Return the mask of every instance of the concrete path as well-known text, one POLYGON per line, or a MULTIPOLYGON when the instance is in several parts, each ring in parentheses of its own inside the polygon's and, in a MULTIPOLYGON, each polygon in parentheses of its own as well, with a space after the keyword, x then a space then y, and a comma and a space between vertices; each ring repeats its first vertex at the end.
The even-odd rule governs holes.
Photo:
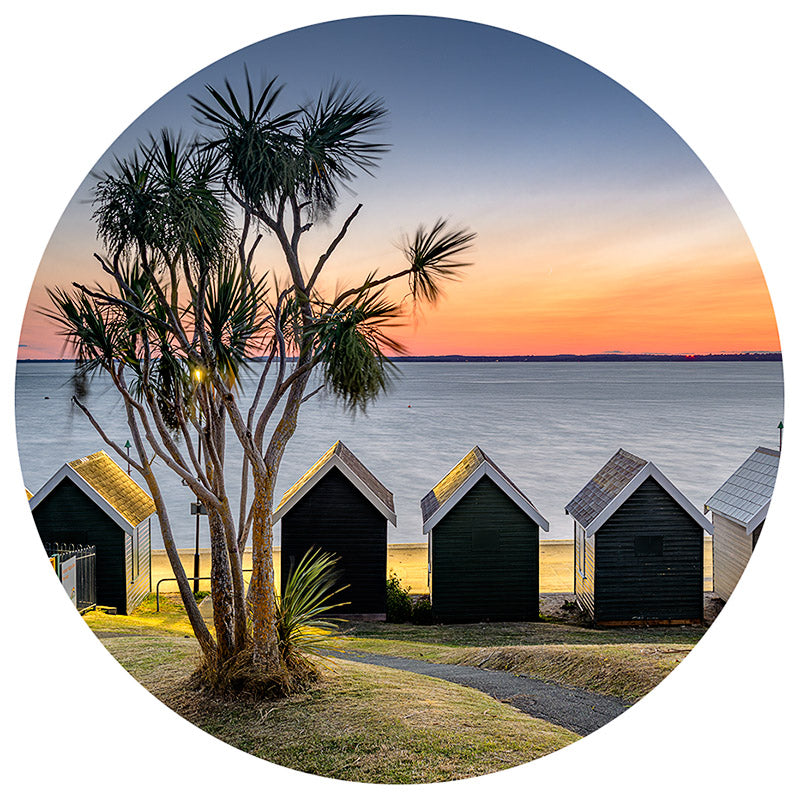
POLYGON ((340 652, 330 650, 323 654, 346 660, 403 670, 437 678, 479 690, 500 701, 508 703, 526 714, 561 726, 582 735, 586 735, 601 727, 623 712, 627 707, 621 700, 611 697, 500 671, 461 665, 440 664, 414 659, 391 656, 358 653, 350 651, 340 652))

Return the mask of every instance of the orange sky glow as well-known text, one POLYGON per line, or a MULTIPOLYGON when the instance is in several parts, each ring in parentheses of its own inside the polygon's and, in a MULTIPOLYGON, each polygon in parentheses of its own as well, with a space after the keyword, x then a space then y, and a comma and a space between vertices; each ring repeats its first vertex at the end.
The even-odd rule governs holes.
MULTIPOLYGON (((377 60, 368 37, 352 35, 345 47, 322 28, 266 41, 214 64, 152 106, 117 141, 110 152, 124 156, 151 132, 166 124, 186 130, 191 110, 186 96, 204 90, 203 83, 242 74, 242 63, 268 64, 299 92, 288 97, 298 101, 333 74, 359 80, 384 98, 391 117, 382 140, 392 143, 373 176, 359 176, 341 192, 339 206, 329 222, 318 222, 305 238, 304 263, 312 266, 357 203, 364 206, 323 273, 322 290, 361 282, 373 269, 384 275, 405 265, 397 244, 420 225, 443 217, 478 234, 461 281, 446 284, 446 295, 435 308, 422 308, 394 332, 412 355, 513 355, 616 352, 695 353, 779 350, 779 339, 768 292, 754 252, 722 190, 687 145, 661 118, 615 82, 576 60, 532 40, 476 27, 449 26, 440 21, 427 34, 437 47, 420 49, 419 60, 410 66, 402 37, 387 21, 377 60), (463 55, 491 40, 493 57, 475 65, 463 55), (451 62, 432 56, 447 44, 451 62), (447 38, 431 31, 440 24, 448 28, 447 38)), ((21 336, 19 358, 59 358, 64 348, 51 323, 34 311, 47 303, 45 288, 104 278, 91 253, 100 248, 91 221, 91 179, 80 186, 54 233, 37 272, 21 336)), ((282 257, 267 236, 256 263, 281 275, 282 257)), ((399 300, 408 287, 394 286, 390 296, 399 300)), ((100 158, 100 172, 111 165, 109 152, 100 158)))

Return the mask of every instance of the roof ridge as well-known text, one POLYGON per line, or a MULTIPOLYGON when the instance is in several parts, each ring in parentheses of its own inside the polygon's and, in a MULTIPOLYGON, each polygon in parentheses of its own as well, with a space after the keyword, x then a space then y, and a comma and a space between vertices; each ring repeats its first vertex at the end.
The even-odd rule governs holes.
POLYGON ((279 513, 296 495, 301 498, 305 486, 311 482, 311 486, 319 477, 315 478, 323 469, 328 462, 335 458, 358 480, 379 503, 387 509, 390 515, 394 515, 394 501, 392 492, 384 485, 344 443, 341 439, 337 439, 335 443, 326 450, 284 493, 275 509, 274 513, 278 519, 283 515, 279 513))

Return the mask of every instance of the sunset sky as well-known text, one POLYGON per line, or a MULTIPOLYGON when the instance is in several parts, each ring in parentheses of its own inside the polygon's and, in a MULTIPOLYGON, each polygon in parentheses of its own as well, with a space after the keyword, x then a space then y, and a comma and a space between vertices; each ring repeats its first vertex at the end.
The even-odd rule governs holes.
MULTIPOLYGON (((245 62, 254 77, 280 75, 287 107, 311 98, 337 78, 383 98, 390 114, 379 139, 392 145, 374 176, 361 178, 342 194, 338 214, 309 234, 304 257, 312 264, 357 202, 365 205, 328 269, 327 287, 360 278, 373 269, 396 270, 402 263, 397 243, 420 224, 443 216, 478 233, 471 266, 436 307, 423 309, 396 333, 412 354, 535 354, 621 352, 690 353, 780 349, 767 288, 748 239, 720 188, 684 142, 657 115, 619 85, 582 62, 538 42, 501 30, 445 19, 384 17, 328 23, 275 37, 236 53, 186 81, 147 110, 108 150, 124 156, 142 137, 165 126, 190 132, 194 127, 188 93, 202 94, 204 83, 220 84, 225 75, 240 82, 245 62)), ((49 244, 35 282, 21 338, 20 358, 59 358, 63 348, 50 323, 32 310, 46 303, 44 287, 101 278, 91 253, 99 248, 90 219, 90 178, 77 190, 49 244)), ((269 242, 260 255, 263 268, 281 264, 269 242)), ((106 153, 97 168, 110 164, 106 153)))

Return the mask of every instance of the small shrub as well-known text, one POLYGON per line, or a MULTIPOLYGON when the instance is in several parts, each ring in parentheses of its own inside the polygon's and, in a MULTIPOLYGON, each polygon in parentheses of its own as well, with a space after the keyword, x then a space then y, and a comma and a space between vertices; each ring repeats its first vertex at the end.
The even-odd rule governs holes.
POLYGON ((277 625, 279 644, 284 661, 288 664, 308 654, 319 654, 319 649, 326 646, 326 638, 338 629, 337 620, 328 618, 327 614, 332 610, 346 606, 348 602, 338 602, 337 595, 350 586, 340 584, 340 572, 335 568, 340 557, 315 549, 308 550, 290 574, 283 591, 277 602, 277 625))
POLYGON ((430 597, 426 595, 417 598, 413 605, 411 622, 416 625, 428 625, 432 624, 432 607, 430 597))
POLYGON ((401 623, 411 621, 413 610, 412 602, 410 596, 410 588, 402 586, 399 576, 396 573, 392 572, 387 580, 387 609, 386 618, 387 622, 396 623, 401 623))

